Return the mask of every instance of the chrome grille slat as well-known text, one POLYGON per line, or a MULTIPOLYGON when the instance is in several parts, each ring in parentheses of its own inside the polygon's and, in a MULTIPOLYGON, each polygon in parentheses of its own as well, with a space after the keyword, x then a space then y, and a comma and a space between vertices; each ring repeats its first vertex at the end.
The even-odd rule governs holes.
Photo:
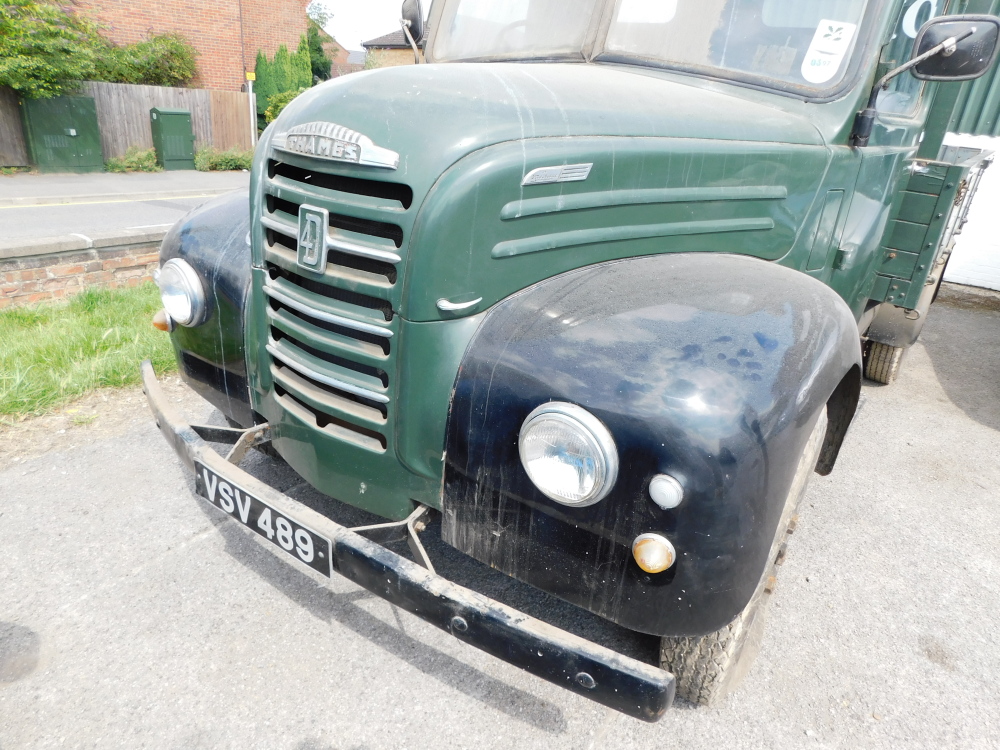
MULTIPOLYGON (((353 255, 395 264, 401 262, 401 256, 392 252, 369 247, 341 239, 336 235, 328 232, 328 241, 330 249, 353 255)), ((298 227, 290 222, 286 222, 266 214, 261 217, 261 221, 264 226, 285 235, 293 238, 298 236, 298 227)))
POLYGON ((380 221, 392 221, 407 211, 396 201, 391 201, 397 205, 387 205, 385 201, 377 198, 352 194, 311 185, 296 183, 287 178, 278 176, 267 180, 266 189, 268 193, 277 197, 296 202, 305 202, 314 201, 324 206, 335 207, 339 210, 348 209, 352 214, 356 213, 362 218, 380 221))
MULTIPOLYGON (((394 285, 384 276, 374 274, 345 267, 340 267, 331 261, 324 272, 321 281, 332 286, 337 286, 345 283, 354 290, 371 296, 385 297, 394 285)), ((296 255, 292 250, 280 245, 265 246, 265 260, 280 266, 294 273, 300 273, 296 255)))
POLYGON ((376 453, 384 453, 386 449, 385 438, 378 439, 344 426, 343 423, 331 422, 323 426, 319 425, 316 415, 312 410, 293 396, 286 393, 286 395, 276 394, 277 400, 287 412, 294 414, 302 421, 311 422, 319 429, 332 435, 338 439, 376 453))
POLYGON ((334 354, 376 367, 385 366, 389 357, 382 347, 362 340, 341 335, 317 328, 297 317, 282 311, 269 308, 266 312, 271 325, 293 337, 307 340, 314 346, 334 354))
POLYGON ((288 295, 275 288, 272 283, 265 283, 264 288, 265 294, 287 306, 311 317, 346 328, 390 339, 395 333, 391 330, 377 325, 365 323, 325 311, 317 306, 311 306, 288 295))
POLYGON ((311 379, 347 393, 378 403, 386 404, 390 403, 390 399, 387 395, 364 388, 324 373, 296 359, 288 353, 281 350, 278 345, 268 343, 266 348, 273 358, 278 360, 291 369, 299 372, 311 379))
POLYGON ((315 408, 331 412, 344 419, 351 419, 362 423, 373 429, 385 428, 387 417, 378 409, 343 398, 320 390, 290 368, 272 364, 272 377, 290 392, 304 402, 315 408))

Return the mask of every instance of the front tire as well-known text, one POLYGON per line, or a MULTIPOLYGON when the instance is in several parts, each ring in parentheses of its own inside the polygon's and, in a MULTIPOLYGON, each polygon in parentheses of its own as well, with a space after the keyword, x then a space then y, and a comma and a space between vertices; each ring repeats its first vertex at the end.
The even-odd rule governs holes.
POLYGON ((893 383, 898 376, 901 363, 905 349, 877 342, 869 342, 865 363, 865 377, 873 381, 887 385, 893 383))
POLYGON ((765 570, 749 602, 741 613, 728 625, 710 634, 696 637, 665 636, 661 639, 660 666, 674 674, 676 681, 676 695, 692 703, 711 706, 736 688, 749 671, 761 645, 769 602, 775 586, 777 569, 783 560, 785 540, 792 529, 796 510, 816 466, 826 433, 828 420, 825 406, 801 455, 794 479, 786 499, 765 570))

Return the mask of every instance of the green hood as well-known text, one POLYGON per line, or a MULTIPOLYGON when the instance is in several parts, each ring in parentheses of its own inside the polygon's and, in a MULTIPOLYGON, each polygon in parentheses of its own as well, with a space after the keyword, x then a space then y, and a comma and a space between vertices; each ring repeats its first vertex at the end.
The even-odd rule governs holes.
POLYGON ((300 123, 330 121, 368 136, 379 146, 398 152, 401 158, 396 178, 417 186, 420 177, 436 176, 467 154, 494 144, 523 139, 593 136, 696 138, 709 140, 767 142, 777 139, 786 144, 823 145, 817 130, 806 118, 729 94, 703 88, 695 78, 686 84, 645 71, 621 66, 578 64, 502 64, 494 63, 405 66, 349 75, 310 90, 292 103, 275 125, 279 133, 300 123))

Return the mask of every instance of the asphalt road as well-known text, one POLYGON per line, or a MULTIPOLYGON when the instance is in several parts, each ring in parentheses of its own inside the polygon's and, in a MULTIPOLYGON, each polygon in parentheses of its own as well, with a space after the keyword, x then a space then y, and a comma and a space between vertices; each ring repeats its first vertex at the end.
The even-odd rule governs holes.
POLYGON ((4 239, 30 239, 74 234, 87 236, 91 233, 133 229, 167 229, 190 210, 210 200, 213 196, 199 197, 170 198, 134 201, 121 198, 63 205, 44 204, 29 206, 0 206, 0 235, 4 239))
MULTIPOLYGON (((98 418, 61 418, 0 432, 0 748, 257 748, 307 750, 382 748, 851 748, 984 748, 1000 746, 1000 632, 994 623, 1000 604, 997 551, 1000 547, 1000 312, 938 304, 894 387, 865 386, 866 399, 834 474, 813 480, 781 573, 763 651, 743 686, 717 709, 675 708, 657 725, 642 724, 544 683, 455 640, 341 579, 327 585, 277 556, 192 494, 193 484, 144 412, 138 393, 93 409, 98 418)), ((630 636, 472 564, 462 566, 437 544, 432 552, 440 566, 492 594, 644 658, 653 658, 655 642, 630 636)), ((247 464, 305 501, 323 502, 282 466, 254 455, 247 464)), ((182 398, 195 419, 209 415, 211 409, 191 395, 182 398)))

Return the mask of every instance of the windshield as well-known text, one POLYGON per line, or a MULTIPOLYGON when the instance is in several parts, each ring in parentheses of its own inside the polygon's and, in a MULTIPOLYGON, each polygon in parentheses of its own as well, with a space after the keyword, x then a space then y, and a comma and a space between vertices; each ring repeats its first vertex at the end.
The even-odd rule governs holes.
POLYGON ((433 51, 436 61, 487 59, 585 59, 589 43, 598 59, 646 61, 682 69, 717 71, 815 89, 829 89, 844 77, 855 47, 867 0, 505 0, 445 0, 433 51), (601 34, 596 33, 601 15, 608 15, 601 34))
POLYGON ((446 4, 434 48, 435 59, 444 61, 489 58, 552 58, 565 57, 582 59, 587 34, 597 8, 604 5, 605 0, 453 0, 446 4))

